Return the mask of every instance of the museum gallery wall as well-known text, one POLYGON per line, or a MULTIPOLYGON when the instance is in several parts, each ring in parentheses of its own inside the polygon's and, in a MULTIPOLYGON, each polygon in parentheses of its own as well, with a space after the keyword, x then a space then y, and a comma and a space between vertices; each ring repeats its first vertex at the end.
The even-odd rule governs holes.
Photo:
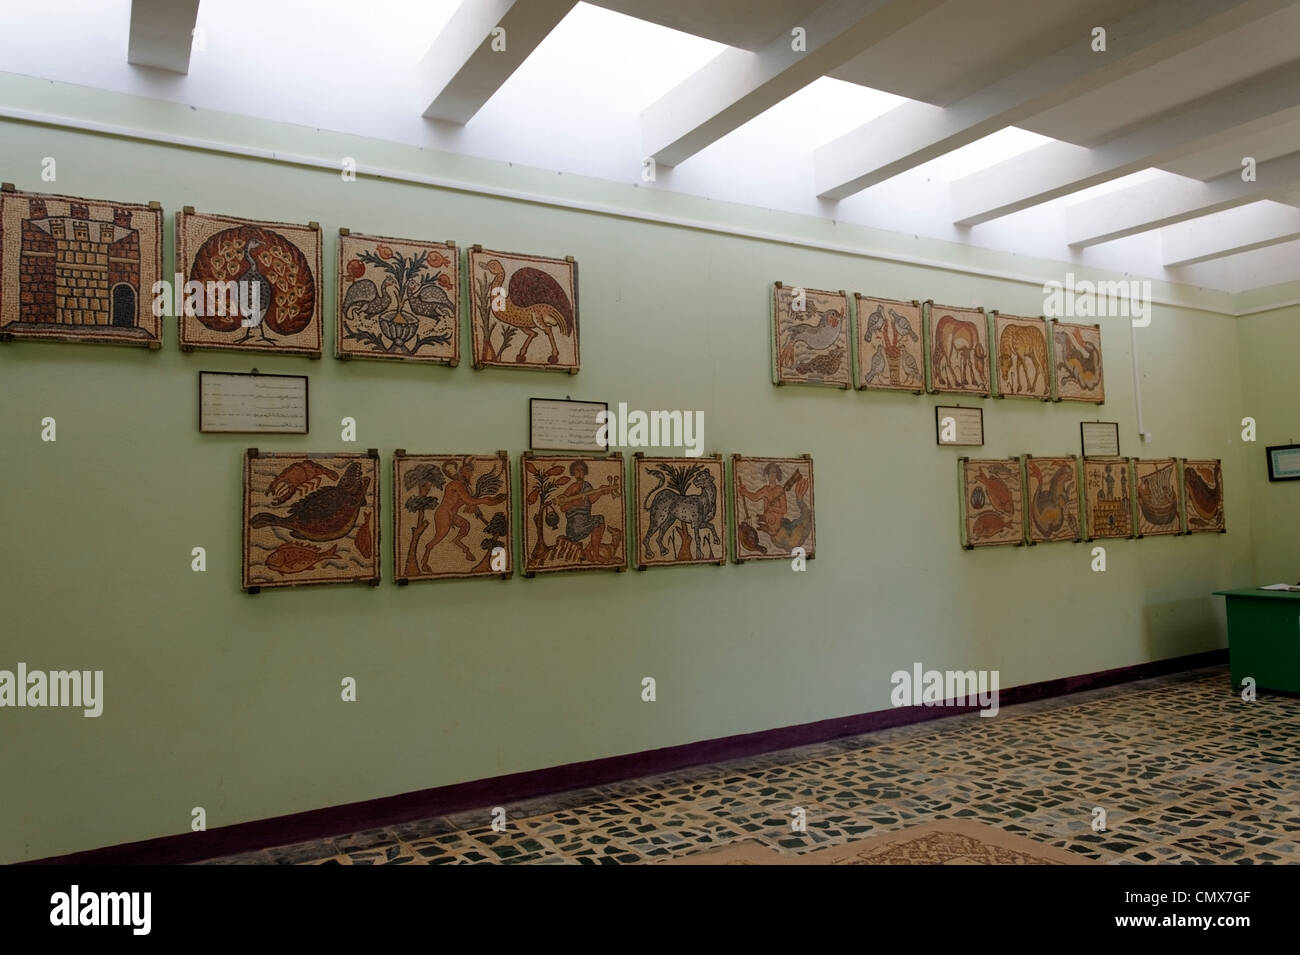
MULTIPOLYGON (((133 326, 126 305, 68 311, 70 336, 155 337, 160 351, 26 342, 22 329, 0 329, 5 399, 3 479, 30 499, 9 517, 24 554, 3 565, 9 585, 29 597, 11 607, 15 652, 55 666, 114 662, 105 717, 92 728, 94 746, 124 771, 100 783, 95 827, 62 762, 40 786, 17 777, 5 786, 12 806, 42 820, 22 846, 5 841, 2 858, 15 860, 182 831, 203 799, 211 827, 514 772, 889 707, 875 676, 912 660, 1000 668, 1009 686, 1210 648, 1222 639, 1205 592, 1249 576, 1247 452, 1221 422, 1242 417, 1233 320, 1163 305, 1137 339, 1151 370, 1143 399, 1157 438, 1138 449, 1124 321, 1071 318, 1097 335, 1047 341, 1053 390, 1079 389, 1083 402, 995 399, 1035 377, 1029 355, 1001 388, 995 315, 1036 317, 1043 303, 1039 288, 1006 280, 390 181, 349 182, 304 168, 7 123, 0 158, 20 187, 39 193, 38 161, 52 149, 96 154, 97 170, 48 189, 46 216, 4 193, 0 321, 14 324, 23 219, 115 223, 114 207, 129 207, 142 252, 133 326), (1180 457, 1177 491, 1188 521, 1212 530, 1227 486, 1234 532, 1110 542, 1111 573, 1089 573, 1087 547, 1071 545, 1068 477, 1029 468, 1077 453, 1079 420, 1118 419, 1138 461, 1180 457), (527 399, 536 396, 704 410, 705 455, 646 449, 640 472, 631 446, 615 462, 587 452, 528 453, 527 399), (310 377, 309 433, 217 436, 196 427, 199 371, 252 372, 310 377), (773 385, 775 280, 846 296, 844 320, 822 301, 804 322, 848 335, 849 382, 773 385), (186 353, 172 311, 150 332, 150 277, 170 278, 258 281, 261 323, 185 321, 186 353), (1101 633, 1056 605, 1079 600, 1142 618, 1127 564, 1141 561, 1144 584, 1186 602, 1178 614, 1101 633), (1009 505, 986 483, 975 515, 959 510, 960 454, 1022 466, 1009 505), (1027 614, 1059 622, 1054 638, 1004 627, 973 657, 957 620, 980 621, 1013 597, 1027 614), (934 402, 982 407, 987 446, 968 453, 934 445, 934 402), (1005 521, 1051 546, 960 548, 954 525, 989 514, 980 531, 1005 521), (66 600, 66 561, 88 568, 88 603, 66 600), (663 491, 677 517, 660 544, 648 498, 663 491), (358 676, 363 705, 334 703, 344 675, 358 676), (279 779, 291 772, 302 788, 233 786, 231 778, 279 779), (641 702, 639 679, 658 679, 661 703, 641 702), (148 768, 161 746, 176 754, 163 775, 148 768), (52 195, 84 196, 85 212, 53 203, 52 195), (709 521, 705 470, 720 489, 709 521), (57 418, 57 441, 40 440, 44 418, 57 418), (1198 368, 1195 390, 1169 368, 1198 368), (170 688, 164 710, 152 690, 162 679, 170 688), (1103 350, 1111 380, 1098 401, 1103 350), (340 227, 370 246, 346 249, 340 227), (820 559, 792 568, 795 548, 820 559), (245 690, 253 652, 259 683, 245 690), (175 211, 197 210, 181 231, 175 211), (157 660, 147 676, 132 661, 157 660)), ((30 744, 76 763, 64 726, 45 719, 30 744)), ((796 373, 830 352, 787 334, 796 373)), ((721 215, 681 199, 682 218, 721 215)))

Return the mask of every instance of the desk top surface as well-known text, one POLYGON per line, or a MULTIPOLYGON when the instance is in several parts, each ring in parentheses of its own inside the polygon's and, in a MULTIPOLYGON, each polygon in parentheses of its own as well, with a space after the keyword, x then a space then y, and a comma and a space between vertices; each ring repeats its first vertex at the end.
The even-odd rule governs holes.
POLYGON ((1216 595, 1222 595, 1226 597, 1248 597, 1281 599, 1300 600, 1300 592, 1262 590, 1257 588, 1243 588, 1239 589, 1225 590, 1212 592, 1216 595))

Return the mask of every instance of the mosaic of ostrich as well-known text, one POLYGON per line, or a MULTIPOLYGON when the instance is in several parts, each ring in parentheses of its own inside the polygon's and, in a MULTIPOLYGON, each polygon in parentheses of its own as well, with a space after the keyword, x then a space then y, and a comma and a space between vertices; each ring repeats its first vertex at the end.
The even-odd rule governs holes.
POLYGON ((497 259, 491 259, 483 266, 492 279, 488 292, 489 305, 495 318, 521 330, 525 337, 515 357, 516 364, 525 362, 528 349, 539 331, 545 333, 549 341, 551 350, 546 362, 553 364, 558 363, 558 351, 554 331, 557 327, 564 336, 572 335, 574 327, 573 307, 561 285, 552 276, 537 268, 527 267, 517 269, 511 277, 503 299, 500 291, 505 285, 505 269, 497 259))

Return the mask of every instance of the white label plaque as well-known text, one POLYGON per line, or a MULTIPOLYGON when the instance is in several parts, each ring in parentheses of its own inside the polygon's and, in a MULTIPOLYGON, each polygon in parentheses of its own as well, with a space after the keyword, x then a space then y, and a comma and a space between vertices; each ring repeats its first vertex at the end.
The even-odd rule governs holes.
POLYGON ((1118 422, 1081 422, 1081 435, 1082 453, 1084 457, 1120 457, 1120 448, 1118 426, 1118 422))
POLYGON ((608 410, 608 404, 601 402, 589 402, 564 399, 551 399, 531 398, 530 403, 530 447, 534 450, 575 450, 604 452, 609 449, 595 440, 599 427, 596 414, 608 410))
POLYGON ((308 377, 302 376, 207 372, 200 372, 200 433, 308 433, 308 377))
POLYGON ((936 406, 936 419, 937 441, 939 445, 950 446, 982 446, 984 441, 982 409, 956 406, 936 406))

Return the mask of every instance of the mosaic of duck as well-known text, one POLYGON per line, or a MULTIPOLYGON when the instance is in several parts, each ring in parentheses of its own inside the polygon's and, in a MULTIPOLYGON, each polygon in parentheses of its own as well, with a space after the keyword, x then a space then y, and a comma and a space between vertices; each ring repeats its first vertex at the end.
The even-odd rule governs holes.
POLYGON ((337 485, 313 491, 291 505, 286 516, 265 512, 258 513, 250 519, 250 527, 257 528, 272 526, 288 528, 294 538, 319 542, 336 540, 349 534, 355 526, 369 486, 370 477, 362 478, 360 464, 351 462, 337 485))

